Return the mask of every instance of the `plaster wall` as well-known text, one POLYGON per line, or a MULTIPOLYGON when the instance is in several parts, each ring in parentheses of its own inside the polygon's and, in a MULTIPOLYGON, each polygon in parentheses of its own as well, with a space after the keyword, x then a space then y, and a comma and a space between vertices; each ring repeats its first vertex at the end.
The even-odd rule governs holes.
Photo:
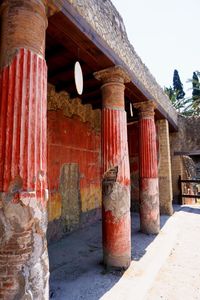
POLYGON ((139 139, 138 126, 138 122, 136 122, 128 126, 128 136, 129 156, 130 166, 131 186, 131 210, 135 211, 139 211, 139 139))
POLYGON ((100 166, 101 162, 100 121, 100 111, 93 111, 89 105, 82 105, 79 99, 71 100, 67 93, 56 94, 53 87, 49 87, 48 92, 48 177, 49 194, 48 213, 49 224, 48 233, 49 239, 59 238, 63 233, 71 231, 79 227, 84 224, 96 219, 100 215, 101 199, 101 171, 100 166))

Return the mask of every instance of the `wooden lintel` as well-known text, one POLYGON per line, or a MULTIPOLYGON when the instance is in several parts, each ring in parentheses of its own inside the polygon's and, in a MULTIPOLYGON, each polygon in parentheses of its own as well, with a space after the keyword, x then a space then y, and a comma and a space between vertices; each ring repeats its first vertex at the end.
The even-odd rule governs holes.
POLYGON ((181 178, 180 182, 183 183, 200 183, 200 179, 192 179, 182 180, 181 178))
POLYGON ((186 195, 182 194, 181 197, 184 198, 199 198, 200 200, 200 195, 186 195))
POLYGON ((51 79, 52 79, 58 76, 58 77, 63 75, 64 73, 64 75, 73 73, 74 71, 74 62, 72 63, 70 63, 63 66, 59 68, 57 68, 54 70, 48 72, 48 78, 51 79))
POLYGON ((174 154, 175 156, 179 155, 179 156, 183 155, 188 156, 200 156, 200 150, 195 150, 191 151, 175 151, 174 154))

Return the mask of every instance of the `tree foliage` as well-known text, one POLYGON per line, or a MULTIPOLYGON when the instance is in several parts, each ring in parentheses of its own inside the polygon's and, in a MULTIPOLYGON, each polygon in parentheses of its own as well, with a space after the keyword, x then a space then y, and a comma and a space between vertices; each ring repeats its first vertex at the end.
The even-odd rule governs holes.
POLYGON ((185 93, 183 90, 183 84, 182 84, 177 70, 174 70, 173 81, 173 88, 170 86, 169 88, 165 87, 164 90, 165 92, 168 96, 172 103, 172 104, 178 112, 183 112, 184 110, 184 108, 187 102, 187 99, 184 98, 185 94, 185 93))
POLYGON ((199 98, 200 98, 200 84, 198 76, 199 74, 200 76, 199 72, 193 72, 192 84, 193 92, 192 90, 192 95, 193 101, 194 101, 199 98))
POLYGON ((200 73, 199 71, 193 72, 193 77, 188 81, 192 83, 192 96, 190 97, 185 97, 185 94, 183 90, 183 86, 180 80, 180 78, 177 70, 174 70, 173 83, 173 89, 171 86, 168 88, 164 88, 165 92, 168 96, 171 101, 173 106, 175 107, 177 111, 183 115, 187 116, 198 115, 200 114, 200 80, 199 82, 200 77, 200 73))
POLYGON ((173 78, 173 88, 176 93, 176 99, 179 100, 184 98, 185 94, 184 90, 183 89, 183 85, 180 79, 178 71, 175 68, 173 78))
POLYGON ((177 91, 175 90, 170 86, 168 89, 166 86, 164 90, 165 92, 168 96, 171 101, 173 106, 179 111, 180 111, 183 106, 183 104, 181 100, 182 99, 177 99, 177 91))
POLYGON ((193 71, 192 84, 192 96, 191 107, 193 110, 193 114, 195 115, 199 115, 200 113, 200 84, 199 80, 200 76, 200 72, 198 71, 194 72, 193 71))

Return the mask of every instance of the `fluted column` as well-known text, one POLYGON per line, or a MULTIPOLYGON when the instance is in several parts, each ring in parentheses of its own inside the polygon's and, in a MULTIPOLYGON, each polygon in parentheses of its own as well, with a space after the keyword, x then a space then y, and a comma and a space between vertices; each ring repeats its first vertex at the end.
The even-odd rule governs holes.
POLYGON ((126 268, 129 266, 131 259, 131 235, 130 231, 131 227, 130 222, 130 175, 128 151, 127 136, 127 126, 126 113, 124 109, 124 83, 129 81, 128 77, 121 67, 116 66, 116 67, 111 68, 95 73, 95 77, 102 82, 102 102, 103 106, 102 113, 102 183, 103 205, 102 211, 103 215, 103 246, 104 264, 108 267, 126 268))
POLYGON ((138 103, 133 106, 139 109, 139 153, 140 175, 140 223, 141 231, 148 234, 155 234, 159 232, 160 228, 159 200, 158 172, 157 157, 156 136, 156 132, 154 116, 154 112, 155 106, 153 101, 148 101, 146 102, 138 103))
POLYGON ((1 15, 0 86, 0 226, 1 230, 0 257, 0 299, 48 299, 48 281, 49 273, 47 247, 46 241, 47 215, 46 203, 48 198, 47 181, 47 139, 46 135, 47 87, 47 69, 44 57, 45 33, 47 23, 45 1, 39 0, 11 0, 3 2, 0 9, 1 15))

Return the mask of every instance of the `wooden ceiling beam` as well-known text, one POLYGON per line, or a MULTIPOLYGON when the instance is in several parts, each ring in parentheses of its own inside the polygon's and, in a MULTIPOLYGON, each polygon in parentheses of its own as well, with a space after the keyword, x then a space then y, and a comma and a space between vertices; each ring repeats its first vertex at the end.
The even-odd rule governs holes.
POLYGON ((86 100, 88 99, 82 99, 82 101, 81 101, 83 105, 89 104, 92 105, 93 110, 94 109, 102 109, 102 103, 100 98, 98 99, 95 100, 97 101, 86 100))
MULTIPOLYGON (((52 58, 53 57, 54 59, 55 55, 57 57, 61 55, 64 55, 66 53, 66 49, 60 44, 56 43, 58 44, 53 43, 53 45, 49 44, 48 40, 46 40, 46 44, 47 44, 45 51, 46 60, 48 60, 52 58)), ((51 44, 53 40, 51 38, 51 44)))
POLYGON ((60 67, 54 68, 56 69, 50 70, 48 72, 48 76, 50 80, 53 80, 56 76, 56 78, 59 77, 59 78, 63 76, 64 74, 64 76, 69 73, 71 76, 71 73, 74 73, 74 61, 73 63, 71 62, 72 63, 67 63, 67 64, 60 67))
POLYGON ((91 67, 93 71, 97 71, 103 68, 113 66, 113 65, 98 48, 94 46, 88 38, 82 33, 66 18, 62 12, 60 12, 49 18, 49 25, 47 30, 48 34, 56 40, 61 44, 71 53, 73 57, 78 57, 85 62, 91 67))
MULTIPOLYGON (((83 77, 83 91, 89 92, 92 88, 92 90, 96 89, 100 90, 100 86, 101 86, 100 82, 95 79, 92 73, 88 75, 83 77)), ((69 91, 69 93, 73 91, 75 88, 75 82, 74 77, 72 80, 68 81, 61 81, 57 83, 56 87, 57 91, 65 90, 69 91)))
MULTIPOLYGON (((48 72, 48 78, 49 82, 50 82, 56 86, 58 90, 66 89, 66 87, 74 81, 74 63, 71 63, 61 67, 55 70, 51 71, 48 72)), ((91 73, 86 64, 82 64, 82 70, 86 77, 90 75, 91 73)))
POLYGON ((145 99, 144 96, 139 90, 135 88, 135 89, 132 88, 132 84, 131 86, 130 83, 126 84, 125 93, 125 94, 130 101, 134 103, 137 102, 146 101, 146 97, 145 99))
POLYGON ((80 97, 85 100, 86 99, 93 101, 96 101, 96 99, 101 99, 101 91, 97 89, 91 92, 85 93, 82 93, 84 94, 80 97))

